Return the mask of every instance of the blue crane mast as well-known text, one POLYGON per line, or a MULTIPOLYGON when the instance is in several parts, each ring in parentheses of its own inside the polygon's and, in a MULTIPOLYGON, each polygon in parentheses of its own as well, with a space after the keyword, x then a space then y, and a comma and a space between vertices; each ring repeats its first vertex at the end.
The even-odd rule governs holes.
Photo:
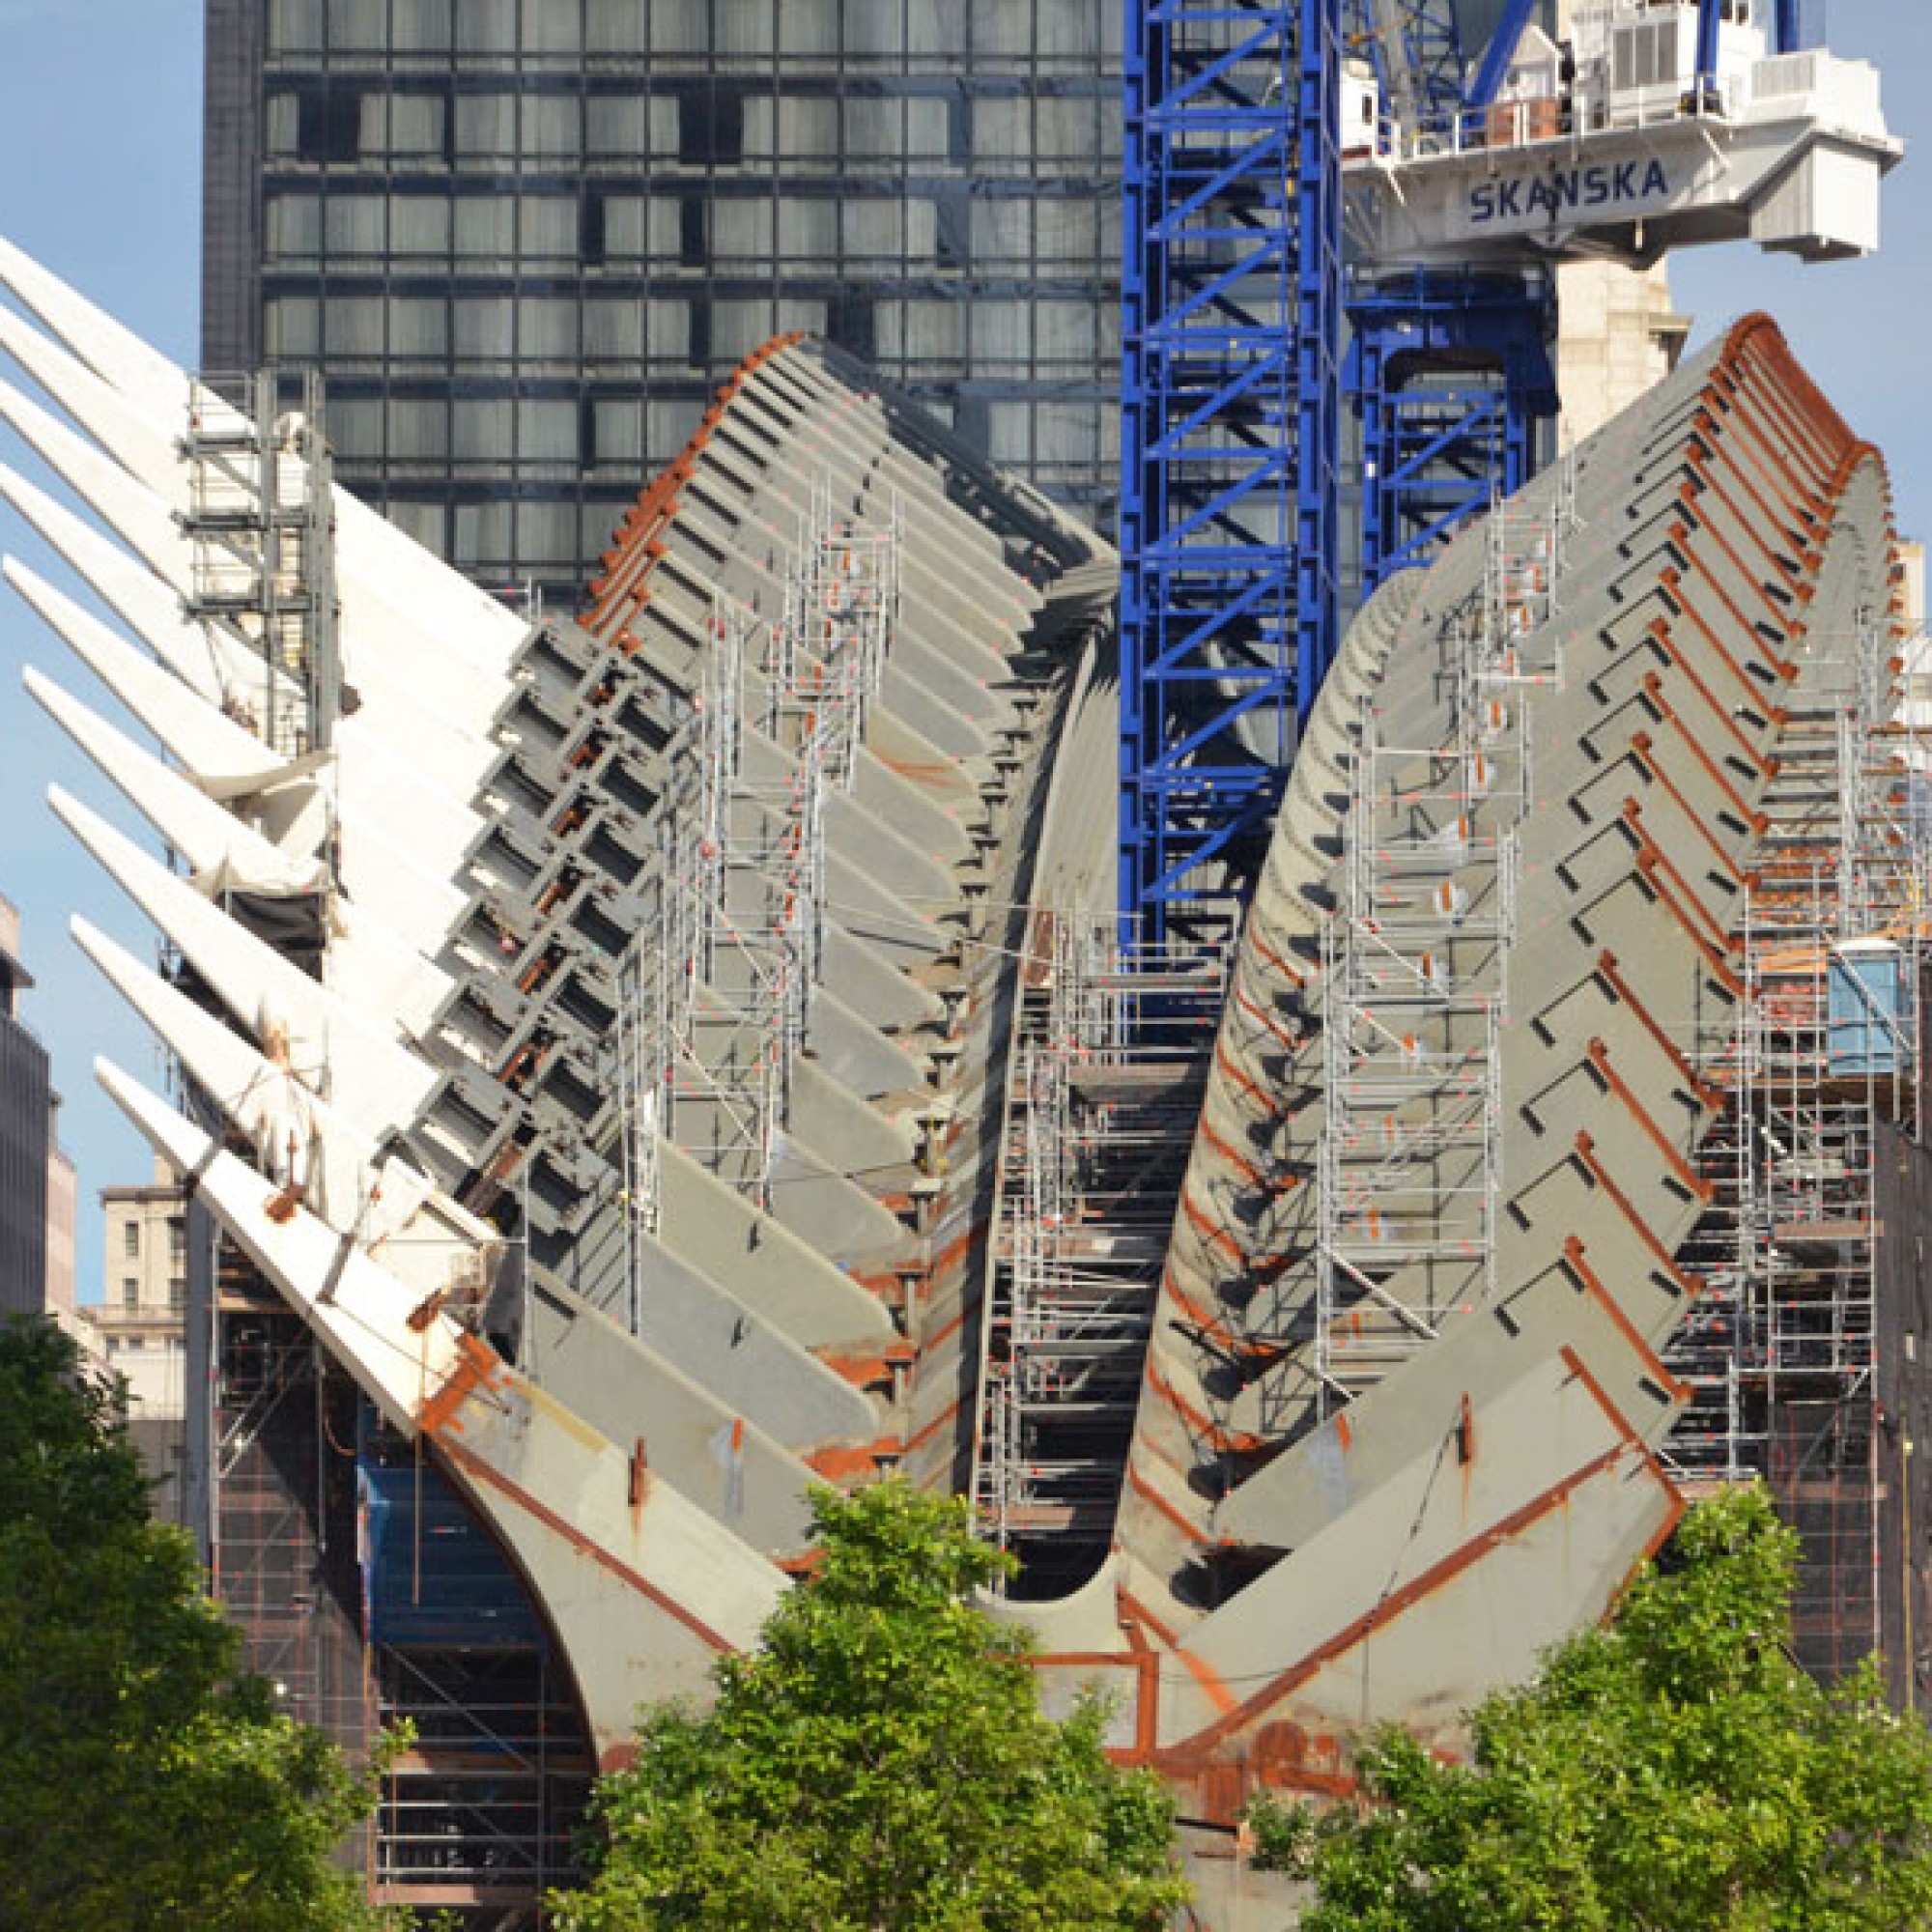
POLYGON ((1342 617, 1342 431, 1346 410, 1361 420, 1366 488, 1355 579, 1365 590, 1424 556, 1437 537, 1530 472, 1534 415, 1552 410, 1544 285, 1417 272, 1393 283, 1348 280, 1343 263, 1341 67, 1350 51, 1363 55, 1411 124, 1465 112, 1463 55, 1453 0, 1289 0, 1270 6, 1217 0, 1130 0, 1126 54, 1122 730, 1120 897, 1130 939, 1151 943, 1226 928, 1263 849, 1299 729, 1336 650, 1342 617), (1424 379, 1452 366, 1464 378, 1454 384, 1424 379), (1353 346, 1343 361, 1344 309, 1353 346))
POLYGON ((1122 617, 1120 886, 1130 944, 1181 936, 1229 918, 1229 884, 1258 864, 1303 718, 1337 645, 1342 297, 1341 171, 1338 146, 1342 0, 1131 0, 1127 33, 1123 279, 1122 617))

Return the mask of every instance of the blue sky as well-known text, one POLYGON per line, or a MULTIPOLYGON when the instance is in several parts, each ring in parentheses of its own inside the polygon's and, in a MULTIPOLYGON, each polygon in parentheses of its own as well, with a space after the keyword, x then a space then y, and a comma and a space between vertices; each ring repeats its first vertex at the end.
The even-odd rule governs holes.
MULTIPOLYGON (((179 360, 194 363, 198 324, 202 0, 0 0, 0 230, 179 360)), ((57 780, 134 831, 100 780, 19 689, 20 666, 33 661, 87 696, 90 680, 11 591, 0 585, 0 890, 23 910, 25 955, 39 981, 24 1014, 54 1054, 54 1079, 64 1097, 63 1140, 80 1165, 80 1296, 98 1299, 101 1263, 98 1189, 149 1176, 148 1151, 93 1082, 92 1060, 103 1052, 143 1078, 159 1077, 156 1051, 68 938, 67 914, 76 906, 141 955, 151 952, 154 936, 54 823, 43 800, 47 782, 57 780)), ((60 579, 61 565, 0 504, 0 547, 60 579)), ((38 479, 37 466, 0 430, 0 457, 38 479)))
MULTIPOLYGON (((202 0, 0 0, 0 230, 182 362, 194 362, 198 320, 202 0)), ((1679 306, 1695 318, 1699 339, 1753 307, 1776 314, 1815 377, 1855 427, 1887 449, 1905 531, 1932 533, 1932 385, 1914 376, 1932 317, 1932 107, 1912 81, 1932 69, 1932 8, 1900 0, 1834 0, 1826 16, 1835 51, 1874 58, 1885 71, 1887 108, 1894 130, 1927 147, 1893 176, 1887 197, 1885 249, 1869 261, 1813 270, 1737 246, 1683 255, 1672 266, 1679 306)), ((40 980, 28 1016, 54 1052, 57 1082, 66 1096, 65 1140, 82 1167, 82 1298, 98 1296, 101 1240, 94 1196, 103 1184, 146 1177, 146 1151, 93 1085, 91 1060, 102 1052, 150 1079, 160 1073, 146 1034, 126 1017, 66 936, 67 913, 75 906, 139 952, 153 938, 54 826, 42 799, 47 781, 59 781, 126 824, 101 783, 18 689, 19 666, 29 660, 83 681, 11 593, 0 592, 0 890, 23 908, 27 956, 40 980)), ((59 569, 0 505, 0 547, 59 569)), ((0 454, 20 461, 0 434, 0 454)))

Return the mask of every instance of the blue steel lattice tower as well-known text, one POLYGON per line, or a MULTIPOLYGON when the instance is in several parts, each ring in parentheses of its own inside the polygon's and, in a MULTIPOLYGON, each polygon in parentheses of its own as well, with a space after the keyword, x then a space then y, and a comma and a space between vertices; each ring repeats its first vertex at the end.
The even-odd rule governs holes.
MULTIPOLYGON (((1540 245, 1476 266, 1344 257, 1342 72, 1373 80, 1368 122, 1346 135, 1368 156, 1481 151, 1497 135, 1489 123, 1542 0, 1457 6, 1456 0, 1128 0, 1124 193, 1120 902, 1126 943, 1212 937, 1238 917, 1303 720, 1335 651, 1345 593, 1370 594, 1394 572, 1423 565, 1461 525, 1529 481, 1556 406, 1553 264, 1540 245), (1359 549, 1342 572, 1344 419, 1354 424, 1360 460, 1359 549), (1491 28, 1479 62, 1464 27, 1491 28)), ((1699 0, 1692 99, 1717 87, 1720 26, 1738 0, 1699 0)), ((1777 0, 1770 23, 1774 52, 1801 46, 1796 0, 1777 0)))
POLYGON ((1534 7, 1513 0, 1472 82, 1452 0, 1303 0, 1273 6, 1133 1, 1129 8, 1126 65, 1120 900, 1129 943, 1209 937, 1236 917, 1304 719, 1337 648, 1345 581, 1368 593, 1395 570, 1419 565, 1465 519, 1526 480, 1535 463, 1535 424, 1554 411, 1548 278, 1344 271, 1341 71, 1351 56, 1375 74, 1379 97, 1410 127, 1482 112, 1534 7), (1363 479, 1359 553, 1344 579, 1342 434, 1347 413, 1358 423, 1363 479))
POLYGON ((1157 0, 1131 10, 1126 63, 1122 668, 1121 900, 1137 939, 1150 943, 1223 924, 1232 910, 1230 889, 1260 852, 1303 715, 1331 658, 1336 639, 1342 247, 1338 149, 1341 0, 1241 6, 1223 0, 1157 0))

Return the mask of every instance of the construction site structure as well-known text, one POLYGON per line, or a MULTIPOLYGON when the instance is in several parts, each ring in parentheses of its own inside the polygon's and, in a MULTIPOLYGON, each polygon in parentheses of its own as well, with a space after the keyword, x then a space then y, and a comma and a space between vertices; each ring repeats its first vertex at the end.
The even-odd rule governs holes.
POLYGON ((1108 1549, 1184 1149, 1196 1118, 1224 987, 1213 958, 1190 949, 1166 962, 1144 947, 1122 948, 1113 916, 1039 907, 1028 933, 1000 1175, 999 1225, 980 1362, 981 1416, 971 1491, 991 1541, 1022 1558, 1016 1594, 1051 1598, 1066 1595, 1098 1570, 1108 1549))
POLYGON ((188 479, 187 503, 181 522, 194 559, 185 613, 228 644, 227 668, 237 677, 227 698, 232 715, 288 758, 327 748, 342 697, 336 648, 329 451, 322 436, 323 384, 312 371, 300 384, 300 409, 283 412, 276 379, 264 372, 245 384, 212 377, 212 387, 246 395, 247 408, 209 408, 192 413, 184 444, 188 479))
POLYGON ((1923 1158, 1921 1023, 1932 849, 1928 841, 1926 748, 1900 713, 1896 632, 1861 612, 1855 674, 1794 716, 1777 778, 1766 796, 1766 859, 1751 885, 1742 939, 1742 997, 1733 1022, 1698 1044, 1698 1065, 1725 1104, 1699 1158, 1710 1201, 1682 1259, 1702 1284, 1701 1306, 1670 1352, 1672 1367, 1693 1393, 1667 1454, 1686 1489, 1763 1477, 1803 1537, 1796 1635, 1800 1659, 1824 1677, 1843 1676, 1873 1652, 1886 1653, 1897 1695, 1915 1701, 1917 1662, 1885 1605, 1886 1584, 1909 1559, 1886 1522, 1888 1498, 1902 1507, 1908 1481, 1885 1390, 1910 1323, 1882 1282, 1888 1244, 1905 1236, 1886 1183, 1923 1158))
POLYGON ((1461 270, 1517 258, 1525 243, 1551 256, 1599 251, 1653 260, 1673 246, 1733 238, 1816 261, 1870 252, 1878 243, 1879 181, 1903 153, 1883 123, 1874 68, 1793 43, 1795 24, 1768 0, 1602 0, 1573 7, 1561 45, 1515 8, 1517 34, 1499 33, 1468 96, 1449 112, 1404 113, 1367 63, 1344 79, 1344 155, 1361 258, 1377 264, 1439 262, 1461 270))
POLYGON ((1778 0, 1603 0, 1571 6, 1553 38, 1533 0, 1510 0, 1485 47, 1465 46, 1454 0, 1314 0, 1235 9, 1181 0, 1136 0, 1126 47, 1121 909, 1146 938, 1225 935, 1254 887, 1282 786, 1353 602, 1432 554, 1493 496, 1515 496, 1556 444, 1556 273, 1578 262, 1651 265, 1676 247, 1735 240, 1822 262, 1876 247, 1880 182, 1903 151, 1883 121, 1876 70, 1804 43, 1797 6, 1778 0), (1345 517, 1345 417, 1359 425, 1361 514, 1345 517))
MULTIPOLYGON (((419 1714, 369 1857, 378 1894, 514 1925, 555 1871, 587 1774, 624 1760, 641 1703, 706 1693, 717 1659, 750 1645, 810 1551, 809 1486, 892 1472, 979 1501, 1024 1567, 1000 1612, 1027 1623, 1048 1708, 1111 1690, 1110 1747, 1171 1779, 1190 1816, 1229 1833, 1253 1789, 1341 1790, 1353 1739, 1388 1720, 1453 1749, 1463 1709, 1604 1612, 1683 1506, 1667 1445, 1692 1392, 1663 1359, 1708 1305, 1678 1255, 1715 1198, 1697 1161, 1727 1098, 1697 1056, 1738 1031, 1755 930, 1801 830, 1868 923, 1902 888, 1812 821, 1851 691, 1882 744, 1901 620, 1886 477, 1763 318, 1750 319, 1362 611, 1312 711, 1227 978, 1111 923, 1115 559, 1095 539, 823 343, 781 337, 746 362, 681 460, 644 491, 577 617, 518 618, 328 486, 341 705, 325 745, 279 749, 226 709, 219 663, 249 668, 241 636, 182 610, 195 578, 186 423, 224 405, 25 257, 0 249, 0 278, 37 324, 0 314, 0 343, 68 416, 0 390, 0 412, 115 536, 8 472, 0 483, 120 621, 111 624, 15 561, 6 576, 164 751, 157 757, 37 671, 29 688, 181 860, 170 867, 58 788, 55 813, 165 939, 162 973, 78 920, 80 946, 182 1067, 171 1096, 103 1063, 100 1081, 221 1232, 232 1321, 220 1486, 238 1594, 253 1548, 267 1641, 282 1575, 332 1592, 327 1619, 288 1620, 281 1682, 342 1727, 419 1714)), ((1923 1403, 1899 1351, 1894 1414, 1923 1403)), ((1774 1037, 1761 1112, 1788 1078, 1774 1037)), ((1878 1230, 1878 1294, 1900 1250, 1878 1230)))
POLYGON ((1485 576, 1458 641, 1443 742, 1423 746, 1387 743, 1375 698, 1362 696, 1350 777, 1349 859, 1340 905, 1322 931, 1322 1036, 1329 1115, 1318 1157, 1320 1279, 1310 1370, 1316 1413, 1326 1419, 1440 1334, 1444 1321, 1495 1299, 1505 1137, 1502 1102, 1502 1032, 1508 1016, 1507 963, 1516 944, 1520 828, 1535 797, 1526 695, 1561 678, 1561 620, 1556 588, 1574 518, 1574 468, 1566 461, 1549 500, 1533 511, 1499 503, 1487 521, 1485 576))
MULTIPOLYGON (((359 1851, 377 1897, 424 1910, 480 1908, 507 1928, 579 1870, 576 1842, 593 1768, 564 1665, 506 1562, 435 1467, 383 1421, 244 1252, 203 1213, 195 1217, 194 1266, 204 1277, 195 1364, 212 1394, 193 1517, 205 1530, 214 1591, 241 1626, 250 1664, 275 1685, 281 1706, 360 1755, 378 1735, 407 1727, 412 1742, 385 1764, 377 1809, 359 1851)), ((296 412, 281 410, 281 385, 269 375, 213 384, 184 442, 192 580, 184 615, 225 649, 222 711, 294 768, 329 750, 346 700, 335 636, 334 506, 320 380, 304 382, 296 412)), ((323 834, 310 892, 294 895, 236 872, 203 883, 245 928, 302 971, 321 971, 337 879, 333 830, 323 834)), ((305 1185, 307 1153, 298 1122, 265 1116, 256 1140, 294 1189, 305 1185)), ((453 1299, 473 1309, 503 1265, 501 1242, 483 1246, 447 1283, 453 1299)), ((218 1128, 222 1107, 185 1063, 177 1069, 185 1112, 218 1128)), ((175 984, 221 1011, 179 952, 168 963, 175 984)), ((278 1019, 266 1014, 259 1027, 272 1048, 278 1019)))

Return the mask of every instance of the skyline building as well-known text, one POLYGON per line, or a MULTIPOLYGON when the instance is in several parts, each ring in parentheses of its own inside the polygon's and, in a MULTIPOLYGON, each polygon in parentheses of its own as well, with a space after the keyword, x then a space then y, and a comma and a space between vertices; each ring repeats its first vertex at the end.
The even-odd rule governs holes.
POLYGON ((412 534, 493 590, 533 589, 573 604, 644 475, 673 458, 736 363, 776 333, 806 330, 857 354, 979 450, 1106 530, 1117 497, 1122 49, 1120 10, 1108 0, 705 0, 676 6, 614 0, 208 0, 203 366, 210 374, 320 368, 340 479, 412 534))
POLYGON ((127 1382, 129 1432, 155 1482, 154 1509, 163 1520, 182 1520, 181 1472, 185 1450, 188 1193, 166 1164, 156 1160, 146 1183, 110 1185, 99 1190, 104 1231, 102 1299, 77 1311, 81 1329, 93 1352, 127 1382))
POLYGON ((52 1085, 49 1054, 20 1015, 20 995, 36 983, 21 957, 20 915, 11 901, 0 897, 0 1315, 37 1315, 56 1310, 71 1323, 75 1286, 75 1169, 58 1144, 57 1122, 60 1099, 52 1085))

